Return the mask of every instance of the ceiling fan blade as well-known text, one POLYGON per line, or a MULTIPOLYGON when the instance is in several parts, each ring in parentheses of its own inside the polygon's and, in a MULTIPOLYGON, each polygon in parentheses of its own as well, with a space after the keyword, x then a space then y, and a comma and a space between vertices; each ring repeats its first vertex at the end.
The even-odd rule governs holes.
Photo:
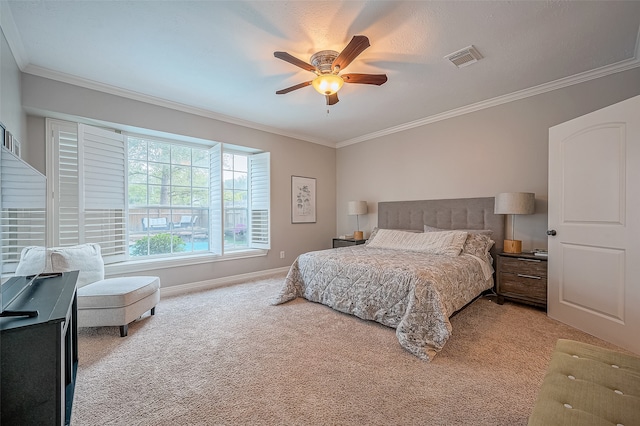
POLYGON ((339 67, 339 70, 343 70, 363 51, 370 46, 368 38, 365 36, 359 35, 355 35, 349 43, 333 62, 332 69, 339 67))
POLYGON ((384 74, 364 74, 353 73, 341 75, 345 83, 367 84, 380 85, 384 84, 387 80, 387 76, 384 74))
POLYGON ((310 64, 307 63, 291 55, 286 52, 276 51, 274 53, 274 57, 278 58, 308 71, 315 72, 316 68, 310 64))
POLYGON ((333 105, 339 102, 338 96, 337 93, 335 93, 331 95, 326 95, 327 105, 333 105))
POLYGON ((276 94, 285 94, 298 89, 311 85, 311 81, 307 81, 307 82, 302 83, 283 89, 276 91, 276 94))

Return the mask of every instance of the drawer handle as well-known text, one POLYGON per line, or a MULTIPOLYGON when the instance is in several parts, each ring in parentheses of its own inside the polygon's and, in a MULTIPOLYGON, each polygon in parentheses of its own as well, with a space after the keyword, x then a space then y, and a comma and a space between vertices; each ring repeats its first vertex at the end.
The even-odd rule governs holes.
POLYGON ((518 277, 525 278, 537 279, 539 280, 542 278, 538 276, 537 276, 522 274, 517 274, 518 277))
POLYGON ((518 258, 519 261, 536 262, 541 262, 541 260, 537 259, 518 258))

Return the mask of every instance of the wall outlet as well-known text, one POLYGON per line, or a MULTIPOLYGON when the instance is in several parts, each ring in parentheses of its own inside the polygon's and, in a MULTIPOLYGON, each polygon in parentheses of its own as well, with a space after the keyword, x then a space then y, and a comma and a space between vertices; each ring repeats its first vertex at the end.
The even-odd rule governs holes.
POLYGON ((285 258, 285 251, 280 251, 280 258, 283 259, 285 258))

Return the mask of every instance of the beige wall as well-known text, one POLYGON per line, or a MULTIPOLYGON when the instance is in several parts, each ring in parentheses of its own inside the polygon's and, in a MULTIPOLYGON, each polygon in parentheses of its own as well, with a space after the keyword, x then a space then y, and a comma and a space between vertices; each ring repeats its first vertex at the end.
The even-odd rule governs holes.
POLYGON ((91 122, 97 120, 233 144, 257 148, 271 153, 271 222, 272 230, 271 249, 266 257, 232 260, 201 265, 143 271, 142 275, 159 275, 164 287, 289 266, 298 255, 308 251, 329 248, 336 228, 335 201, 336 174, 335 165, 335 149, 315 144, 149 104, 23 73, 23 106, 28 111, 29 160, 37 169, 44 170, 45 160, 44 117, 82 117, 83 121, 91 122), (292 174, 317 178, 317 224, 291 224, 290 205, 290 187, 292 174), (286 251, 285 259, 279 259, 280 251, 286 251))
POLYGON ((347 234, 355 230, 355 218, 347 215, 347 203, 351 200, 366 200, 369 204, 369 215, 360 218, 360 227, 367 235, 377 223, 376 202, 383 201, 495 196, 499 192, 523 191, 536 193, 536 214, 529 216, 518 216, 516 220, 516 238, 522 240, 525 249, 546 247, 548 166, 548 131, 549 127, 636 95, 640 93, 640 67, 635 69, 520 100, 368 141, 337 149, 337 212, 338 234, 347 234))
POLYGON ((0 120, 11 133, 21 143, 21 147, 25 145, 26 137, 26 116, 21 104, 21 73, 4 35, 0 29, 0 120))

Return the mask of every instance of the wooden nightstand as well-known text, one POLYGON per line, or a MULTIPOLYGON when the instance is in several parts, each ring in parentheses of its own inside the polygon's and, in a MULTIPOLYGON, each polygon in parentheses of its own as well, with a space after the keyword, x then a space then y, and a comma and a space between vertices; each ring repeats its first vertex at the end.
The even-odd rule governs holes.
POLYGON ((496 288, 498 304, 502 304, 506 299, 538 306, 546 309, 547 305, 547 258, 529 253, 509 254, 511 253, 501 253, 497 255, 497 281, 496 288))
POLYGON ((333 238, 333 248, 352 246, 365 244, 366 240, 367 239, 359 240, 351 239, 333 238))

